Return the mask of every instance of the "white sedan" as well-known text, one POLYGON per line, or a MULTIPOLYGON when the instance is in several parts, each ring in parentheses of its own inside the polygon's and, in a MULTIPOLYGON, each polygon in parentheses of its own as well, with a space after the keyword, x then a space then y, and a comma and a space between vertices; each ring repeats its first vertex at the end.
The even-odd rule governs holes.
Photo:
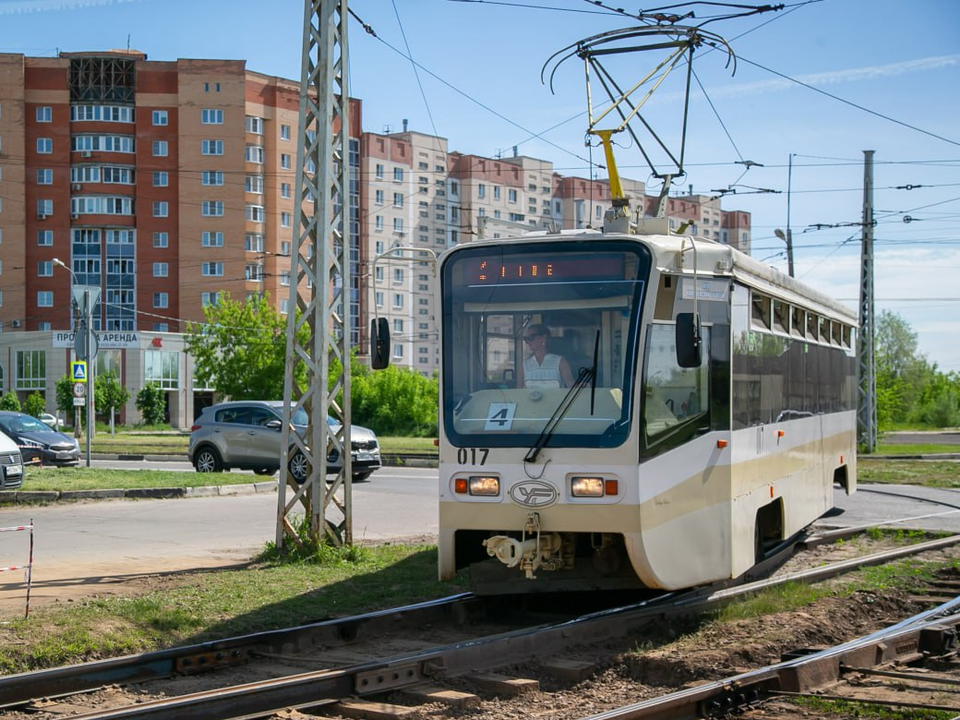
POLYGON ((39 420, 54 430, 58 430, 63 427, 64 423, 59 417, 49 413, 41 413, 38 418, 39 420))

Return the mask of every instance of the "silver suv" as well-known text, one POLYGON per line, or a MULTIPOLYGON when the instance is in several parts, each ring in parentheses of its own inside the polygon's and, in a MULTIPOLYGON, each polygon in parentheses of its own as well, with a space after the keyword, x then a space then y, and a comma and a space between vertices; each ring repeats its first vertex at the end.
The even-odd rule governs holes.
MULTIPOLYGON (((249 469, 260 475, 271 475, 279 469, 283 412, 283 401, 231 401, 204 408, 192 427, 188 452, 189 459, 198 472, 218 472, 232 468, 249 469)), ((353 481, 364 480, 381 467, 380 448, 375 434, 369 429, 352 424, 351 433, 353 481)), ((292 450, 289 459, 289 472, 296 481, 303 482, 309 474, 309 462, 302 452, 292 450)), ((306 434, 308 418, 304 410, 297 410, 292 419, 292 425, 302 438, 306 434)), ((337 473, 343 465, 336 449, 331 449, 327 457, 327 473, 337 473)), ((334 433, 340 426, 336 421, 328 417, 328 425, 334 433)))

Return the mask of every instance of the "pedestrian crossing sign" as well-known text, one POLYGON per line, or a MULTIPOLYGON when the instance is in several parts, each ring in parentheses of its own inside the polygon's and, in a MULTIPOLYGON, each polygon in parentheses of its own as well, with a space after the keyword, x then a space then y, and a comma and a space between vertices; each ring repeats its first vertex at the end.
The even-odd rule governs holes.
POLYGON ((87 370, 85 361, 72 361, 72 380, 75 382, 85 383, 87 380, 87 370))

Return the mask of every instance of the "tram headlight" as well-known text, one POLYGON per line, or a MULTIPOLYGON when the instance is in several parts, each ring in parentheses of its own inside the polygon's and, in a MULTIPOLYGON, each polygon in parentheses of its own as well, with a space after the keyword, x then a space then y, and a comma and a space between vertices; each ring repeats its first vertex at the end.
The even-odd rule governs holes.
POLYGON ((499 478, 495 476, 470 476, 468 479, 468 491, 470 495, 479 496, 498 496, 500 493, 500 487, 499 478))
POLYGON ((619 484, 617 479, 607 479, 597 476, 575 476, 571 478, 571 495, 574 497, 595 497, 614 496, 619 494, 619 484))
POLYGON ((588 476, 576 476, 571 479, 571 492, 574 497, 603 497, 604 493, 604 480, 602 477, 588 476))

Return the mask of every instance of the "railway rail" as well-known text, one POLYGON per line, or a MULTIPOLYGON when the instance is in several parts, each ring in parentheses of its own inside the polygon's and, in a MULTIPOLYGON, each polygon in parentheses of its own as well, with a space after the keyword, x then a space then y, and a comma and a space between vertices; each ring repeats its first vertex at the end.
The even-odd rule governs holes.
MULTIPOLYGON (((562 654, 568 647, 621 639, 651 624, 696 613, 758 589, 788 582, 812 582, 907 555, 941 549, 960 543, 958 535, 796 573, 727 587, 655 597, 625 606, 559 614, 528 605, 519 613, 511 612, 503 600, 463 595, 409 607, 126 658, 0 678, 0 704, 10 711, 9 717, 62 717, 65 710, 90 709, 71 716, 87 719, 264 717, 283 708, 323 705, 351 698, 368 698, 449 678, 562 654), (146 700, 153 682, 176 675, 158 692, 172 694, 195 690, 178 696, 146 700), (229 686, 215 673, 201 673, 213 669, 228 670, 229 686), (105 686, 113 688, 106 699, 91 691, 105 686), (424 644, 426 626, 436 644, 424 644), (116 684, 135 685, 131 690, 116 690, 116 684)), ((793 547, 792 542, 769 562, 780 563, 793 547)), ((828 540, 830 536, 799 539, 808 545, 828 540)))

